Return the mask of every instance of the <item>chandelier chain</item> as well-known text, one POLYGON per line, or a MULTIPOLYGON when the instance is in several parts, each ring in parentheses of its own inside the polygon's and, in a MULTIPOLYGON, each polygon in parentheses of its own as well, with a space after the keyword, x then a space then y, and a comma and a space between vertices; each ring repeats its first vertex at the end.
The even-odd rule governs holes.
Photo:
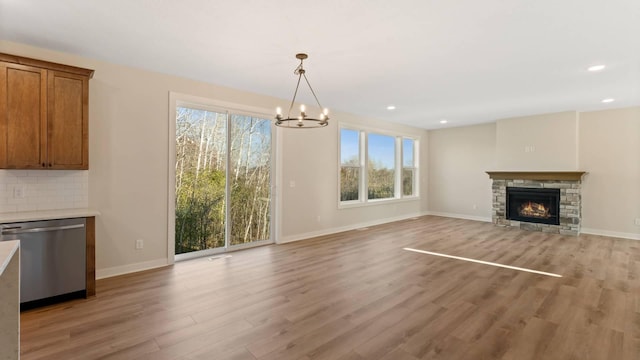
MULTIPOLYGON (((290 117, 290 114, 294 104, 297 94, 298 91, 301 78, 302 77, 299 77, 297 83, 292 100, 289 107, 288 114, 287 116, 290 117)), ((303 64, 299 65, 302 66, 302 65, 303 64)))
POLYGON ((319 108, 322 110, 323 108, 320 103, 314 91, 307 78, 305 73, 302 74, 314 97, 319 108))

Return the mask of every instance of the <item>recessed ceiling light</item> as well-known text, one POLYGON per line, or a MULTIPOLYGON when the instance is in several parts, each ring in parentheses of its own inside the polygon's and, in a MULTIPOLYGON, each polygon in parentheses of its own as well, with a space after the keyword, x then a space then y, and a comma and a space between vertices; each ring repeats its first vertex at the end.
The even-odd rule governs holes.
POLYGON ((393 105, 389 105, 388 107, 387 105, 387 110, 394 110, 397 108, 393 105))
POLYGON ((603 103, 610 103, 615 101, 615 99, 611 98, 605 98, 607 99, 603 99, 602 102, 603 103))
POLYGON ((442 124, 445 124, 449 122, 447 121, 449 120, 444 119, 440 120, 441 125, 442 124))
POLYGON ((589 66, 587 70, 591 72, 595 72, 603 70, 606 66, 601 64, 597 65, 589 66))

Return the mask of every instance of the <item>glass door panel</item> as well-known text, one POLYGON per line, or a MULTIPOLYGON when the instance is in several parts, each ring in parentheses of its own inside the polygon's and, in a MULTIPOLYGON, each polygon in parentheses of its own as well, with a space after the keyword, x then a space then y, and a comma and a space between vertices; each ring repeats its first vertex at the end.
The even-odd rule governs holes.
POLYGON ((177 107, 176 120, 176 161, 175 166, 176 180, 175 197, 176 201, 175 222, 175 255, 179 254, 226 247, 226 182, 227 160, 227 114, 185 107, 177 107))
POLYGON ((207 255, 224 251, 230 247, 252 246, 272 242, 271 203, 272 137, 270 120, 247 116, 181 106, 176 106, 175 210, 175 252, 177 260, 207 255))
POLYGON ((231 115, 230 122, 230 140, 229 189, 230 193, 229 216, 229 242, 230 246, 252 243, 271 239, 271 170, 272 164, 271 157, 272 151, 271 124, 269 120, 240 115, 231 115))

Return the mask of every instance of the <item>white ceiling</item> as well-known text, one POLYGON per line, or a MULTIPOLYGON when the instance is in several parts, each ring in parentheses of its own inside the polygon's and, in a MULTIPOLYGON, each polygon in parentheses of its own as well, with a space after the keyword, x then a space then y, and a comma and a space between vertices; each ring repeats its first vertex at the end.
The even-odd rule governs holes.
MULTIPOLYGON (((502 118, 568 110, 591 110, 640 105, 640 0, 634 0, 353 0, 108 0, 0 0, 0 39, 18 42, 283 98, 283 108, 293 93, 296 79, 292 73, 298 62, 293 56, 298 52, 307 52, 310 57, 305 63, 307 75, 323 106, 360 115, 432 129, 486 122, 502 118), (607 64, 607 69, 597 73, 586 72, 588 65, 607 64), (600 103, 603 98, 616 98, 615 103, 600 103), (385 110, 390 103, 398 108, 393 111, 385 110), (448 125, 440 125, 440 119, 449 119, 448 125)), ((308 94, 304 93, 302 100, 310 104, 308 94)))

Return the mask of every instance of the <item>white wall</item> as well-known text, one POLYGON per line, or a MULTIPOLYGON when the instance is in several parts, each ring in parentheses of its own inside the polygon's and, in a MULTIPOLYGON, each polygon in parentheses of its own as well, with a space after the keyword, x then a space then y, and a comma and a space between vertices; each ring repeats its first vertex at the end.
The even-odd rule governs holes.
POLYGON ((491 193, 491 181, 485 171, 495 168, 496 128, 495 123, 481 125, 437 130, 429 132, 429 212, 434 214, 490 221, 492 208, 491 193))
MULTIPOLYGON (((156 73, 15 43, 0 41, 0 52, 13 54, 94 69, 96 73, 90 83, 90 168, 88 172, 89 194, 89 206, 103 214, 96 219, 96 263, 98 276, 105 276, 167 264, 169 115, 169 91, 228 102, 272 109, 288 101, 181 78, 156 73), (134 250, 135 239, 145 239, 145 247, 141 250, 134 250)), ((309 131, 281 131, 279 138, 282 151, 281 175, 286 185, 291 180, 296 181, 296 188, 283 187, 276 190, 281 202, 282 240, 293 240, 316 234, 328 233, 351 227, 386 221, 396 218, 408 217, 426 211, 426 196, 416 201, 340 210, 337 206, 337 121, 368 124, 394 130, 396 126, 333 111, 332 123, 328 128, 309 131)), ((407 132, 413 132, 426 138, 426 131, 407 127, 398 127, 407 132)))
POLYGON ((492 170, 577 170, 577 126, 578 112, 566 112, 497 120, 496 125, 496 164, 497 168, 492 170))
POLYGON ((577 123, 574 112, 551 114, 497 121, 495 125, 495 136, 492 136, 492 124, 439 130, 429 132, 430 183, 429 192, 429 211, 437 213, 447 213, 458 217, 491 219, 491 207, 487 199, 487 206, 475 210, 468 206, 474 202, 491 196, 490 181, 484 170, 583 170, 587 172, 583 179, 582 199, 583 215, 582 232, 640 239, 640 227, 634 222, 640 215, 640 107, 577 113, 577 123), (549 135, 549 142, 544 142, 545 133, 551 134, 559 130, 568 141, 565 145, 558 136, 549 135), (536 147, 536 152, 526 153, 522 144, 530 144, 536 147), (495 149, 495 158, 491 153, 491 148, 495 149), (531 126, 540 126, 534 132, 531 126), (492 159, 497 164, 491 167, 492 159), (503 137, 518 139, 514 141, 503 137))
POLYGON ((618 236, 640 238, 640 226, 634 224, 634 220, 640 217, 640 107, 580 113, 580 168, 588 171, 583 180, 582 198, 583 202, 583 232, 587 232, 618 236))

